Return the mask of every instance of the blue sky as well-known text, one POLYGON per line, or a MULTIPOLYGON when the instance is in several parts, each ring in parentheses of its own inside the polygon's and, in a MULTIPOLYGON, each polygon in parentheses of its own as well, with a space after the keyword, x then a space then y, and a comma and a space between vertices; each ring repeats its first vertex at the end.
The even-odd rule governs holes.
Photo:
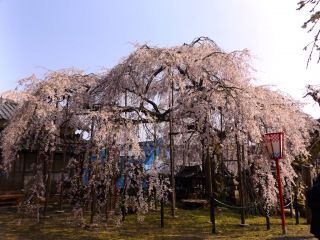
MULTIPOLYGON (((301 27, 305 17, 302 13, 296 11, 296 0, 230 0, 226 1, 218 0, 84 0, 0 0, 0 92, 14 88, 17 80, 30 75, 34 73, 40 77, 46 70, 57 70, 62 68, 75 67, 91 72, 114 66, 124 57, 134 50, 133 43, 147 43, 154 46, 167 47, 189 42, 199 36, 207 36, 216 41, 218 45, 227 51, 238 50, 246 48, 250 50, 253 56, 252 63, 256 70, 257 84, 275 84, 275 88, 288 93, 297 99, 305 101, 302 97, 305 92, 304 86, 309 83, 317 83, 320 75, 320 65, 314 63, 306 70, 307 53, 301 50, 311 37, 301 27)), ((317 106, 311 101, 307 100, 310 104, 305 110, 316 117, 320 117, 320 112, 317 106)))

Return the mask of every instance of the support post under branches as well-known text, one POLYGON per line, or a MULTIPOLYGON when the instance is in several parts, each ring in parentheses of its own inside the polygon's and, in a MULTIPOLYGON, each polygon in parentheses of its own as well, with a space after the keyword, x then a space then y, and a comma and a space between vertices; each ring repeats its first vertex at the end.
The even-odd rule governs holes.
MULTIPOLYGON (((175 216, 176 199, 175 184, 175 169, 174 152, 174 148, 173 129, 173 113, 174 112, 170 111, 170 127, 169 125, 170 130, 169 134, 170 142, 170 162, 171 180, 171 185, 172 189, 171 198, 171 214, 174 218, 175 216)), ((170 106, 172 110, 173 108, 174 101, 173 94, 173 81, 171 87, 171 91, 170 106)))

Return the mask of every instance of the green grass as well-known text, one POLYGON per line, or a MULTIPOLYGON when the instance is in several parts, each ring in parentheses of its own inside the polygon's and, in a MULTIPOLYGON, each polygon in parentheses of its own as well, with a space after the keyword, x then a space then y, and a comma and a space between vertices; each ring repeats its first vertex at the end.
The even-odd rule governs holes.
MULTIPOLYGON (((88 229, 75 227, 73 223, 71 214, 67 213, 59 214, 53 212, 49 212, 50 218, 46 219, 40 223, 36 223, 33 218, 24 218, 19 226, 18 220, 14 209, 4 208, 0 208, 0 240, 69 240, 80 239, 84 240, 89 239, 95 240, 110 239, 169 239, 171 240, 184 239, 280 239, 281 235, 281 230, 280 219, 277 217, 271 217, 271 230, 267 231, 264 217, 248 217, 246 221, 249 225, 245 227, 238 226, 240 219, 239 214, 230 211, 226 209, 220 208, 217 214, 216 219, 217 229, 218 233, 214 235, 210 234, 211 226, 208 215, 208 209, 187 210, 177 209, 177 216, 173 219, 169 213, 169 209, 166 209, 165 216, 165 229, 160 229, 160 216, 159 211, 151 211, 146 217, 144 222, 140 223, 137 220, 135 215, 128 215, 125 222, 119 228, 111 224, 105 226, 99 225, 88 229)), ((294 239, 302 239, 297 237, 302 236, 310 238, 309 230, 309 226, 305 224, 306 220, 301 218, 301 225, 294 225, 294 219, 287 218, 288 228, 288 236, 295 237, 294 239)), ((89 216, 85 216, 87 222, 89 216)))

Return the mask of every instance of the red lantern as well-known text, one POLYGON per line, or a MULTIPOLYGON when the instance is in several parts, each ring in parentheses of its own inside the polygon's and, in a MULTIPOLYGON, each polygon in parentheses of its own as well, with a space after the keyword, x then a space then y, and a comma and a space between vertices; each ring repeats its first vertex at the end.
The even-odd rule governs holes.
POLYGON ((268 153, 270 158, 274 160, 281 159, 283 159, 284 143, 284 133, 282 132, 278 132, 276 133, 269 133, 265 134, 264 139, 267 149, 268 153))

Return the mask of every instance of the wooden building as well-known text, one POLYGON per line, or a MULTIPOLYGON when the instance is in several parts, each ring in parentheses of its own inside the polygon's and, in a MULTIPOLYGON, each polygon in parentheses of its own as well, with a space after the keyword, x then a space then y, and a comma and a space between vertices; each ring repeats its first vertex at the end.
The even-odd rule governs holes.
MULTIPOLYGON (((20 186, 22 175, 21 177, 21 172, 15 174, 15 170, 16 166, 15 165, 13 171, 8 174, 3 171, 2 172, 0 167, 0 195, 3 191, 16 190, 17 190, 21 188, 21 184, 20 186)), ((2 133, 2 132, 10 120, 12 118, 17 107, 17 104, 10 100, 6 100, 1 97, 0 100, 0 138, 2 133)), ((2 156, 0 153, 0 165, 2 161, 2 156)))
MULTIPOLYGON (((10 193, 21 193, 25 188, 35 174, 35 165, 39 162, 39 157, 37 151, 31 151, 26 149, 19 153, 9 172, 6 172, 0 169, 0 195, 10 193)), ((77 155, 83 154, 84 144, 74 133, 72 136, 64 136, 61 145, 57 147, 57 150, 54 154, 52 164, 48 169, 51 175, 51 192, 56 192, 57 181, 60 181, 62 172, 65 171, 67 163, 71 156, 75 156, 75 149, 78 149, 77 155), (80 149, 79 148, 83 150, 82 153, 80 149)), ((17 104, 12 101, 0 98, 0 140, 1 138, 1 134, 6 126, 7 125, 17 109, 17 104)), ((0 154, 0 167, 2 160, 2 154, 0 154)), ((66 135, 67 131, 63 134, 66 135)))
POLYGON ((175 177, 176 185, 176 192, 177 200, 186 199, 199 199, 204 198, 205 192, 204 186, 203 184, 205 180, 205 176, 202 171, 200 165, 196 165, 194 166, 186 166, 182 167, 175 177))

